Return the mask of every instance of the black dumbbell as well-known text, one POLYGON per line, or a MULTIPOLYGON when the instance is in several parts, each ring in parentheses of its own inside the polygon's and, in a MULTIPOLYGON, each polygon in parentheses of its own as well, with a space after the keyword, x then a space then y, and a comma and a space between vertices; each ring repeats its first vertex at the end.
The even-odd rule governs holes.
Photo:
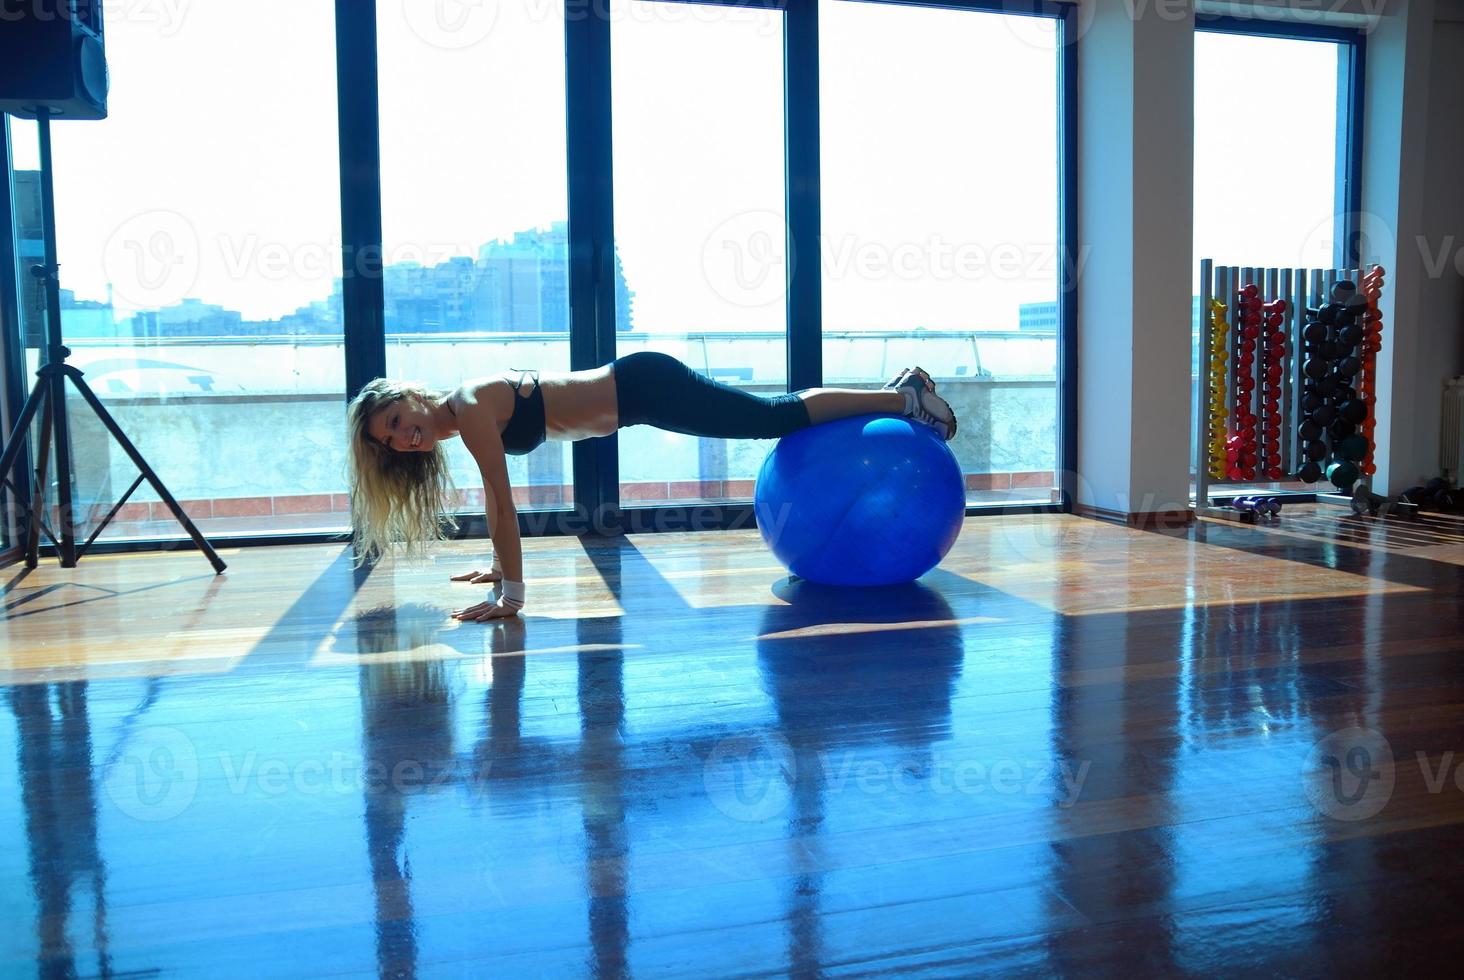
POLYGON ((1358 482, 1353 489, 1351 497, 1351 508, 1354 514, 1360 516, 1364 514, 1371 516, 1377 516, 1398 501, 1397 497, 1384 497, 1371 492, 1370 488, 1366 483, 1358 482))

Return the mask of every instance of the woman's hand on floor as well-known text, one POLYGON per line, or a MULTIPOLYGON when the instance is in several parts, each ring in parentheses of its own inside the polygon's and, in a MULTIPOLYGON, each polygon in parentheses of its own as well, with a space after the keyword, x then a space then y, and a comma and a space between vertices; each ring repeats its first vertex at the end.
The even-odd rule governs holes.
POLYGON ((499 582, 503 577, 500 571, 490 569, 485 571, 476 570, 469 572, 451 576, 451 581, 458 582, 467 582, 471 584, 483 584, 499 582))
POLYGON ((506 604, 500 599, 490 599, 470 607, 452 613, 452 618, 466 622, 510 618, 517 616, 519 612, 519 607, 506 604))

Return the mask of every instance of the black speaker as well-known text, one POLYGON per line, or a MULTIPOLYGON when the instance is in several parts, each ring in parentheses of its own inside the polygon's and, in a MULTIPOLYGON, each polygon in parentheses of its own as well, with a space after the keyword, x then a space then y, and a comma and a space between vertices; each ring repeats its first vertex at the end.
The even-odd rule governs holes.
POLYGON ((34 118, 39 107, 47 108, 54 118, 62 120, 94 120, 106 118, 108 85, 102 22, 103 0, 0 0, 0 111, 24 118, 34 118))

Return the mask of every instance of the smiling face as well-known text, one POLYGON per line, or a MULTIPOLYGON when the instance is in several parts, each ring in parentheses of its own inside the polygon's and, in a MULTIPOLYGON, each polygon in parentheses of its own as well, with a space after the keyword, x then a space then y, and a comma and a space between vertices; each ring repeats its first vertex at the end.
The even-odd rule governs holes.
POLYGON ((454 525, 444 508, 453 485, 441 440, 456 434, 451 410, 432 389, 418 383, 376 378, 363 385, 346 407, 347 477, 351 500, 352 534, 359 562, 400 550, 407 555, 419 554, 426 545, 443 537, 444 529, 454 525))
POLYGON ((437 442, 432 415, 419 397, 408 395, 381 408, 372 415, 367 426, 368 435, 379 444, 393 452, 430 452, 437 442))

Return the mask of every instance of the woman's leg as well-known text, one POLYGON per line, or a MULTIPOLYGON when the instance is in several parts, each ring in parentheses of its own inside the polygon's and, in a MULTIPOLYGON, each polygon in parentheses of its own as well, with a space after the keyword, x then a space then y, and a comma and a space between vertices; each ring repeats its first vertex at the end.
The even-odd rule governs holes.
POLYGON ((639 352, 614 361, 615 387, 620 426, 646 424, 669 431, 705 437, 741 439, 777 438, 810 425, 812 417, 797 394, 762 397, 707 378, 671 356, 655 352, 639 352))
POLYGON ((901 414, 905 411, 905 398, 902 392, 895 390, 868 390, 833 388, 814 388, 796 393, 803 401, 812 425, 852 416, 878 413, 901 414))
POLYGON ((761 397, 705 377, 670 356, 653 352, 641 352, 616 360, 614 369, 620 425, 650 424, 661 429, 712 438, 752 439, 780 437, 807 426, 866 413, 911 414, 909 398, 904 390, 810 389, 791 394, 761 397))

